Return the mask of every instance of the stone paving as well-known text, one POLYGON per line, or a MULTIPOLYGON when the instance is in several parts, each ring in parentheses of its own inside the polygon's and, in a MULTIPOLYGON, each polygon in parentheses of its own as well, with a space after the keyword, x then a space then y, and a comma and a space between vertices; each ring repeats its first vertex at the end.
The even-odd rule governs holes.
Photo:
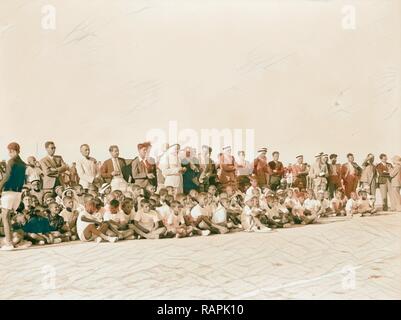
POLYGON ((401 214, 382 213, 373 217, 335 218, 324 220, 319 224, 275 231, 269 234, 244 232, 217 236, 176 239, 123 241, 114 244, 104 243, 99 244, 79 242, 0 253, 0 299, 7 299, 401 299, 401 214))

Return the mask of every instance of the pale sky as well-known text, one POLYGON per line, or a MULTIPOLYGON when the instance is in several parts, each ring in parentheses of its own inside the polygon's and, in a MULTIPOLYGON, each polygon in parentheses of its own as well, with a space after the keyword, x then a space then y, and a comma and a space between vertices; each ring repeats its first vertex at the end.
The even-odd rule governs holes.
POLYGON ((144 140, 148 131, 154 127, 167 131, 170 121, 177 121, 178 129, 192 128, 200 134, 200 129, 252 129, 255 135, 255 148, 267 147, 270 151, 279 150, 285 163, 296 161, 294 157, 302 152, 309 163, 319 151, 340 154, 340 161, 345 161, 345 154, 352 151, 360 162, 368 153, 401 154, 400 98, 401 46, 401 0, 376 0, 342 1, 338 0, 224 1, 187 0, 183 1, 77 0, 1 0, 0 8, 0 159, 6 159, 6 145, 13 140, 21 144, 24 158, 30 155, 43 156, 45 140, 55 140, 59 153, 69 162, 79 159, 79 144, 90 143, 94 157, 102 161, 108 157, 108 145, 118 143, 123 157, 132 158, 136 153, 136 144, 144 140), (42 24, 48 12, 42 7, 49 4, 55 8, 55 29, 44 29, 42 24), (353 25, 351 8, 355 8, 355 29, 346 29, 353 25))

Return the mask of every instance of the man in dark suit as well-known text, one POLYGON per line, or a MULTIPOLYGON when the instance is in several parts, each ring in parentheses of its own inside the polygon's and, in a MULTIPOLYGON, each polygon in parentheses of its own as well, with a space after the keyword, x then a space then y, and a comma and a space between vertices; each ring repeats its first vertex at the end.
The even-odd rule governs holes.
POLYGON ((48 190, 54 189, 57 186, 62 185, 62 181, 61 176, 66 170, 67 172, 68 167, 61 156, 55 155, 56 147, 53 141, 48 141, 44 144, 48 155, 39 161, 44 175, 43 180, 43 189, 48 190))
POLYGON ((273 157, 273 161, 270 161, 268 164, 270 168, 271 173, 270 178, 270 189, 274 191, 278 190, 277 189, 280 185, 281 179, 283 178, 284 174, 284 168, 283 164, 279 160, 279 152, 275 151, 272 155, 273 157))
POLYGON ((144 142, 146 143, 141 143, 137 145, 139 155, 132 161, 131 165, 132 171, 131 169, 131 174, 135 184, 141 186, 139 187, 145 188, 149 185, 153 185, 153 186, 157 187, 157 180, 156 176, 157 176, 155 160, 149 157, 149 152, 152 145, 148 142, 144 142))
POLYGON ((106 182, 111 184, 113 190, 117 190, 126 191, 129 179, 130 173, 126 169, 127 167, 125 159, 119 157, 119 149, 117 145, 113 145, 109 147, 109 151, 111 156, 112 157, 104 162, 100 169, 101 176, 106 182))

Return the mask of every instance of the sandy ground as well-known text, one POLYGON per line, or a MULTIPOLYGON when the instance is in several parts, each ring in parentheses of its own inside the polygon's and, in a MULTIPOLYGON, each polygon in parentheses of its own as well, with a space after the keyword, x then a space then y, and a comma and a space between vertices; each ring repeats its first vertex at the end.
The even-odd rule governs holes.
POLYGON ((84 299, 374 299, 401 299, 401 214, 383 214, 373 217, 325 220, 320 224, 276 231, 268 234, 239 233, 217 236, 177 239, 124 241, 114 244, 74 243, 9 252, 0 252, 0 299, 67 299, 71 298, 84 299))

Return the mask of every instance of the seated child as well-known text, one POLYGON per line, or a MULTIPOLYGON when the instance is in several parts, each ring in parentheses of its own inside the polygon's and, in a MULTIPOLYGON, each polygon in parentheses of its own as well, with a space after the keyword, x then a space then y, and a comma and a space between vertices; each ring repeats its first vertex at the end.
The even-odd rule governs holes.
POLYGON ((350 195, 350 200, 349 198, 346 204, 346 214, 349 215, 353 216, 354 214, 358 213, 358 196, 356 192, 352 192, 350 195))
POLYGON ((184 206, 178 202, 178 201, 173 200, 170 205, 171 210, 164 224, 166 225, 167 231, 174 234, 176 238, 180 238, 188 236, 192 236, 193 227, 186 225, 182 210, 184 206))
POLYGON ((212 212, 211 208, 207 204, 207 197, 206 193, 200 193, 196 199, 198 203, 191 210, 190 214, 193 220, 194 226, 206 232, 202 232, 202 235, 208 235, 211 233, 227 233, 228 229, 222 226, 217 225, 212 222, 212 212))
MULTIPOLYGON (((130 216, 126 214, 123 210, 120 210, 120 202, 115 199, 111 200, 107 209, 103 216, 103 222, 110 222, 110 230, 108 230, 106 234, 110 236, 117 236, 121 240, 125 239, 126 240, 130 240, 135 239, 133 230, 128 228, 128 224, 130 221, 130 216)), ((133 207, 133 202, 132 205, 133 207)))
POLYGON ((241 224, 246 232, 267 232, 271 230, 262 224, 259 218, 263 212, 258 206, 258 200, 256 197, 247 195, 245 198, 245 205, 241 217, 241 224))
POLYGON ((64 232, 69 232, 71 235, 71 240, 73 241, 77 239, 76 220, 77 222, 78 214, 79 214, 77 210, 74 210, 74 202, 73 198, 66 196, 63 200, 63 209, 60 213, 60 215, 64 220, 65 223, 63 229, 64 232))
POLYGON ((358 209, 357 207, 357 212, 361 214, 362 217, 368 214, 372 215, 376 213, 376 210, 370 199, 368 198, 368 194, 366 190, 363 189, 358 192, 359 194, 359 199, 357 203, 358 209))
POLYGON ((71 233, 67 231, 66 233, 65 230, 65 223, 63 218, 60 214, 60 206, 55 202, 49 204, 47 212, 47 219, 49 220, 49 224, 52 230, 51 233, 54 238, 53 243, 65 242, 70 240, 71 233))
POLYGON ((331 201, 331 209, 334 215, 335 214, 337 216, 344 216, 346 215, 345 208, 345 204, 342 191, 340 190, 336 190, 334 198, 331 201))
POLYGON ((110 242, 114 242, 118 241, 118 237, 114 237, 106 235, 107 231, 110 229, 110 225, 108 222, 104 222, 94 217, 94 214, 97 212, 96 201, 92 199, 85 202, 85 210, 80 211, 77 221, 76 228, 77 226, 77 233, 80 240, 85 242, 92 241, 101 242, 102 240, 110 242))
POLYGON ((160 216, 156 211, 151 209, 151 205, 149 200, 143 199, 140 203, 140 209, 135 213, 133 229, 137 235, 147 239, 158 239, 163 236, 166 232, 166 227, 164 227, 162 220, 160 216))

